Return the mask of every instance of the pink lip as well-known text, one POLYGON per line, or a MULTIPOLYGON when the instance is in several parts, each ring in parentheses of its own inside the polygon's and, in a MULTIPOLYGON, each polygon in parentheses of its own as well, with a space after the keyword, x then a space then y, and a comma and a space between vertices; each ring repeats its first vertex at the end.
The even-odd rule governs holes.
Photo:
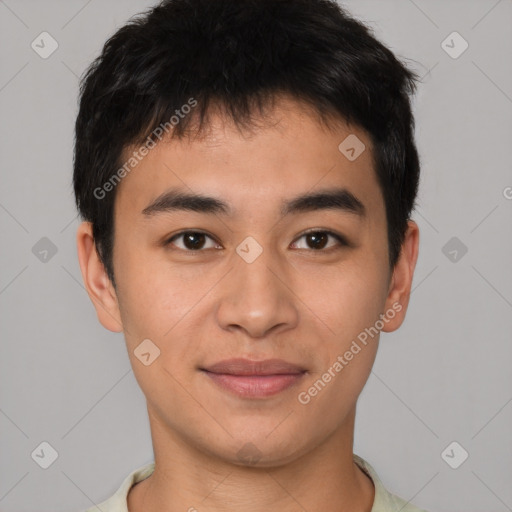
POLYGON ((261 361, 254 361, 239 358, 221 361, 207 368, 200 368, 203 372, 222 388, 239 396, 247 398, 262 398, 274 395, 286 389, 299 381, 307 371, 303 368, 279 359, 272 359, 261 361))

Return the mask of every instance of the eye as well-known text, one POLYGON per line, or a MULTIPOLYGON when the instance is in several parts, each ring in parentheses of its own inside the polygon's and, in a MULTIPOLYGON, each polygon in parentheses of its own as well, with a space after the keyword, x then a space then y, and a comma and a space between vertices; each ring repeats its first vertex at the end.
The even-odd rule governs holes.
MULTIPOLYGON (((172 237, 165 242, 165 245, 173 244, 176 239, 182 238, 184 247, 178 247, 179 249, 187 251, 198 251, 204 248, 205 239, 208 238, 214 242, 213 238, 203 232, 197 231, 184 231, 177 234, 172 237)), ((213 247, 205 247, 208 248, 216 248, 216 242, 213 247)))
POLYGON ((313 248, 313 250, 318 251, 324 250, 326 252, 340 247, 338 246, 349 246, 348 242, 342 236, 330 231, 312 230, 304 234, 296 240, 299 240, 305 238, 307 244, 310 244, 310 247, 297 247, 300 249, 309 249, 313 248), (329 237, 334 238, 338 243, 326 249, 325 248, 329 237))
MULTIPOLYGON (((176 245, 181 250, 191 252, 198 252, 202 249, 214 248, 218 248, 218 245, 212 237, 205 232, 188 230, 190 231, 183 231, 174 235, 163 244, 166 245, 176 245), (213 245, 205 246, 205 239, 210 239, 213 245), (181 247, 174 242, 180 239, 184 240, 181 247)), ((317 252, 327 252, 343 246, 351 246, 344 237, 328 230, 312 230, 305 233, 296 240, 304 238, 309 247, 293 247, 300 249, 311 249, 317 252), (337 242, 325 250, 329 236, 337 242)), ((291 245, 297 245, 296 241, 291 245)))

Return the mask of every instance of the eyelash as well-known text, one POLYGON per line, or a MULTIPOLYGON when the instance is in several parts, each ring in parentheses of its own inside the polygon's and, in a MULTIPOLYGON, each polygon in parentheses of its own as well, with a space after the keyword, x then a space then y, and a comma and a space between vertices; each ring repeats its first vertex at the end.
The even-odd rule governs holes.
MULTIPOLYGON (((325 249, 305 249, 313 252, 322 253, 328 253, 334 250, 338 250, 343 247, 350 247, 350 244, 343 236, 329 230, 314 229, 303 233, 296 239, 297 241, 310 234, 326 234, 336 239, 339 245, 325 249)), ((174 235, 163 243, 165 247, 171 245, 174 240, 186 234, 199 234, 204 235, 218 243, 213 237, 204 231, 194 230, 184 230, 174 235)), ((189 253, 196 253, 203 252, 207 249, 202 249, 194 250, 177 248, 176 250, 189 253)), ((304 250, 303 248, 298 250, 304 250)))

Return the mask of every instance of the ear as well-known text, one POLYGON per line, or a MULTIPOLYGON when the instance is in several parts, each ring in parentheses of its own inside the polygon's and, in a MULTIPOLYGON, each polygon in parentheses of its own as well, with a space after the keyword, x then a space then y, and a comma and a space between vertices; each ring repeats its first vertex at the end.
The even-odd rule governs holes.
POLYGON ((383 332, 391 332, 399 328, 404 321, 409 301, 411 287, 419 249, 419 229, 415 221, 409 220, 407 229, 399 258, 395 266, 389 288, 385 306, 385 312, 390 311, 396 312, 391 319, 391 314, 387 314, 388 321, 384 323, 383 332))
POLYGON ((123 330, 117 297, 115 290, 97 253, 96 246, 92 232, 92 224, 89 222, 82 222, 78 228, 77 233, 77 251, 82 275, 86 290, 95 308, 100 323, 107 329, 114 332, 122 332, 123 330))

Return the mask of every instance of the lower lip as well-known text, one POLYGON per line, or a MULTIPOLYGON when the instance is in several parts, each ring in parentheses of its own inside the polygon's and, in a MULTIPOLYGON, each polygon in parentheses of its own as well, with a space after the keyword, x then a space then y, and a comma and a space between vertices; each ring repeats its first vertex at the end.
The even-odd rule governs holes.
POLYGON ((204 373, 222 388, 244 398, 262 398, 274 395, 286 389, 300 381, 305 373, 295 374, 290 374, 249 376, 245 376, 225 374, 218 374, 203 370, 204 373))

